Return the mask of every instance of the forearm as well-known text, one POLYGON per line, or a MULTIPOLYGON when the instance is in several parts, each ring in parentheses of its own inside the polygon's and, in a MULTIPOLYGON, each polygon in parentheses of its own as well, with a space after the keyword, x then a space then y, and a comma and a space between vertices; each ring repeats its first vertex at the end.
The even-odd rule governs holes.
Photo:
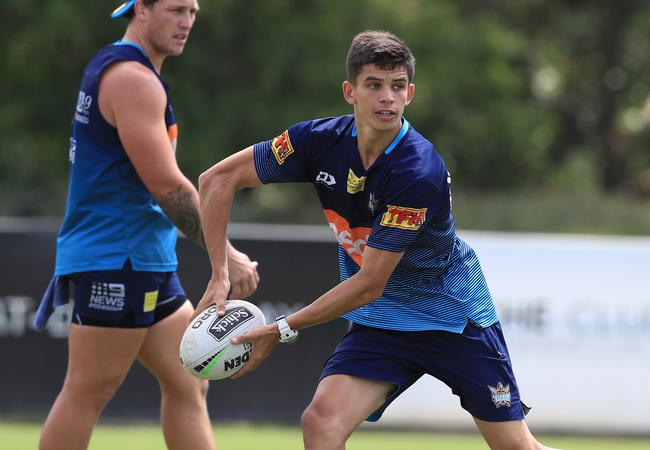
POLYGON ((390 277, 402 256, 403 252, 391 252, 375 249, 367 246, 364 251, 362 268, 353 276, 331 289, 312 303, 286 318, 293 329, 300 329, 335 319, 380 297, 390 277))
POLYGON ((357 273, 356 275, 341 283, 336 286, 305 307, 287 317, 290 326, 295 329, 301 329, 329 321, 333 320, 378 298, 381 294, 381 290, 361 273, 357 273))
POLYGON ((215 176, 202 175, 199 180, 199 204, 202 221, 203 234, 212 269, 212 278, 221 281, 228 280, 228 255, 235 250, 227 239, 227 227, 234 197, 235 191, 232 186, 215 176))
POLYGON ((164 210, 168 217, 178 228, 183 233, 194 242, 202 248, 206 248, 201 225, 201 220, 199 210, 199 199, 197 190, 188 182, 180 185, 174 190, 168 192, 160 196, 157 200, 160 207, 164 210))

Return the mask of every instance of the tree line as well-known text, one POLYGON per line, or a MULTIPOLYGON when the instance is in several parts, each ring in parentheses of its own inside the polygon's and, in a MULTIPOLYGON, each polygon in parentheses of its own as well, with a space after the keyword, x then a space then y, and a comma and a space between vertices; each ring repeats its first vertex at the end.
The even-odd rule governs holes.
MULTIPOLYGON (((406 117, 444 156, 458 186, 468 190, 501 192, 531 189, 581 189, 628 195, 650 195, 650 138, 643 112, 650 88, 649 57, 650 3, 639 0, 299 0, 201 1, 198 18, 183 56, 166 60, 163 73, 170 86, 180 130, 178 152, 180 167, 193 179, 214 162, 250 144, 273 137, 297 121, 351 112, 339 93, 345 74, 345 57, 352 36, 365 29, 385 29, 400 35, 417 56, 415 101, 407 108, 406 117)), ((4 0, 0 31, 1 69, 0 133, 3 144, 0 159, 0 214, 29 215, 62 213, 67 183, 69 131, 82 70, 96 49, 121 37, 126 21, 107 18, 117 2, 105 0, 80 3, 67 0, 4 0)))

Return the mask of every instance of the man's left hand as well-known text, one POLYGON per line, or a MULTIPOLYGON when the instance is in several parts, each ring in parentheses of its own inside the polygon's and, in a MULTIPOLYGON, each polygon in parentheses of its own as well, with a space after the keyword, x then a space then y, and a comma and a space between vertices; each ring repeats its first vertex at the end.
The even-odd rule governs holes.
POLYGON ((257 288, 260 278, 257 269, 258 261, 251 261, 249 257, 244 253, 238 251, 231 246, 228 252, 228 268, 230 284, 230 293, 229 298, 234 299, 245 299, 254 293, 257 288))
POLYGON ((279 331, 275 322, 271 324, 253 329, 245 334, 235 337, 230 341, 234 344, 238 344, 244 342, 249 342, 253 345, 250 358, 237 373, 232 376, 231 379, 237 379, 249 373, 253 372, 262 361, 268 357, 279 341, 279 331))

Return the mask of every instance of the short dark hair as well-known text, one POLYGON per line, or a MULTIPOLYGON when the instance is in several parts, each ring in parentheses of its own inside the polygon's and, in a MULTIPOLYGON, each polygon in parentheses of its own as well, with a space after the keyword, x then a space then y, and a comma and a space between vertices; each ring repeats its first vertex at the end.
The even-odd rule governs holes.
MULTIPOLYGON (((134 6, 124 13, 123 16, 124 18, 131 19, 134 15, 134 10, 135 6, 134 6)), ((141 0, 142 2, 145 6, 149 6, 157 2, 159 0, 141 0)))
POLYGON ((392 33, 385 31, 368 30, 360 33, 353 38, 346 60, 347 77, 348 81, 354 84, 364 65, 373 64, 383 69, 391 69, 401 66, 405 67, 408 75, 409 81, 413 80, 415 72, 415 58, 405 42, 392 33))

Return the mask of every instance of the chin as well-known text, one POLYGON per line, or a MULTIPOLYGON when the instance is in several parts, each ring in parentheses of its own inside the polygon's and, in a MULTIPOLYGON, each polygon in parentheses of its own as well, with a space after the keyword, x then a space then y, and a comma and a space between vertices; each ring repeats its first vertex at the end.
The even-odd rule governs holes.
POLYGON ((389 131, 399 126, 401 126, 401 123, 400 118, 397 117, 392 120, 388 121, 380 121, 377 125, 377 129, 384 131, 389 131))
POLYGON ((184 50, 184 46, 182 47, 175 47, 169 50, 168 53, 171 56, 178 56, 182 54, 184 50))

